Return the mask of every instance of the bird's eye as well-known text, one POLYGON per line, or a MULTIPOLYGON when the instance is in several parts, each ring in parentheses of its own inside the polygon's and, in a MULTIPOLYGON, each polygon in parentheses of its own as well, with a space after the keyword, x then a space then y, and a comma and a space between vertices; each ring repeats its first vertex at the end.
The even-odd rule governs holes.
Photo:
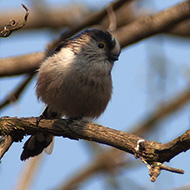
POLYGON ((100 42, 98 45, 98 47, 102 49, 106 47, 104 46, 106 46, 104 42, 100 42))

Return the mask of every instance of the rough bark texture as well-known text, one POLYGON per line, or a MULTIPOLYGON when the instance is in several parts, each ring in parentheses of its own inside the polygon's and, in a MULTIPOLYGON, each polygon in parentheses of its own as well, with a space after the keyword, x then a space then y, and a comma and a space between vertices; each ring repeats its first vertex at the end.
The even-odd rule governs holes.
POLYGON ((189 149, 190 147, 190 130, 186 131, 184 134, 170 142, 165 144, 159 143, 152 141, 148 141, 135 135, 113 129, 85 121, 75 121, 70 124, 67 123, 67 120, 58 119, 54 120, 41 120, 38 127, 36 127, 36 118, 17 118, 5 117, 0 119, 0 135, 4 136, 9 134, 15 142, 22 140, 24 135, 29 135, 41 132, 46 133, 50 133, 56 136, 61 136, 76 140, 82 139, 96 142, 105 144, 119 149, 138 156, 143 158, 147 163, 151 164, 155 162, 159 162, 162 163, 171 159, 178 154, 189 149))

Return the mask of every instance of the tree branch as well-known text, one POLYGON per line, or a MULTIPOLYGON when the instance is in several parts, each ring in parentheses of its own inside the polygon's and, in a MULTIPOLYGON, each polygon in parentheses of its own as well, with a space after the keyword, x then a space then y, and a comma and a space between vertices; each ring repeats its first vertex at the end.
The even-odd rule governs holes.
POLYGON ((7 58, 0 59, 0 66, 1 64, 0 71, 0 77, 11 76, 17 75, 34 72, 35 71, 39 68, 40 63, 44 60, 45 56, 45 53, 43 52, 36 52, 38 53, 33 53, 25 55, 7 58))
POLYGON ((179 4, 164 10, 158 13, 151 16, 146 16, 142 18, 136 20, 130 24, 127 25, 120 28, 113 32, 113 35, 117 38, 121 45, 121 47, 124 47, 133 43, 135 43, 143 39, 159 33, 162 33, 170 29, 178 23, 179 23, 189 18, 190 18, 190 1, 185 1, 181 3, 179 3, 179 4))
MULTIPOLYGON (((130 164, 130 162, 125 161, 126 157, 126 155, 124 160, 124 158, 125 152, 113 148, 110 150, 105 151, 96 157, 91 164, 88 165, 88 167, 84 166, 80 167, 82 168, 82 172, 77 171, 73 172, 78 175, 74 175, 63 184, 62 184, 55 188, 56 189, 71 190, 74 186, 79 185, 85 180, 96 174, 97 171, 102 172, 107 171, 107 167, 104 167, 108 165, 110 166, 108 167, 114 169, 118 167, 117 162, 118 164, 118 160, 121 160, 120 165, 125 166, 130 164), (107 157, 108 159, 109 157, 109 163, 108 161, 107 157)), ((142 137, 146 135, 157 126, 157 124, 166 118, 180 109, 184 106, 188 104, 190 100, 190 93, 189 89, 182 91, 179 95, 176 96, 166 103, 167 102, 164 102, 156 106, 156 109, 151 113, 142 121, 138 124, 129 128, 133 129, 129 132, 131 133, 142 137)), ((156 171, 153 168, 153 173, 150 169, 155 166, 150 166, 149 168, 151 176, 151 180, 154 181, 155 177, 153 176, 158 176, 156 171)), ((159 175, 161 170, 160 168, 159 173, 159 175)))
POLYGON ((41 158, 43 158, 43 154, 40 154, 40 155, 31 159, 27 162, 26 161, 25 165, 23 169, 19 175, 20 175, 16 185, 15 184, 14 190, 23 190, 30 189, 30 185, 32 184, 33 180, 36 175, 36 171, 38 170, 40 165, 41 165, 43 159, 41 158))
POLYGON ((190 19, 188 19, 186 20, 182 22, 181 22, 174 27, 169 31, 170 33, 168 34, 177 35, 175 36, 185 37, 189 38, 190 36, 190 19))
POLYGON ((35 73, 30 73, 32 74, 28 74, 26 78, 16 87, 17 88, 12 91, 14 92, 12 92, 6 96, 6 98, 1 102, 0 103, 0 110, 9 104, 13 102, 16 102, 19 98, 23 92, 25 88, 26 88, 29 83, 33 78, 35 75, 35 73))
MULTIPOLYGON (((0 130, 2 135, 5 134, 10 133, 14 141, 21 140, 24 134, 32 134, 37 133, 40 129, 42 132, 59 133, 55 135, 64 135, 66 132, 66 137, 74 139, 79 139, 79 138, 98 142, 110 145, 134 154, 139 157, 149 165, 150 165, 151 176, 158 176, 154 173, 159 173, 156 167, 159 167, 159 170, 167 168, 168 170, 181 171, 177 169, 169 169, 165 166, 159 163, 168 161, 181 152, 181 146, 185 143, 186 148, 189 149, 189 135, 189 131, 180 137, 168 143, 164 144, 159 143, 146 141, 146 140, 135 136, 131 137, 131 135, 126 136, 121 132, 115 131, 110 131, 111 129, 100 126, 93 126, 96 130, 91 132, 91 129, 88 129, 88 125, 96 125, 88 123, 76 124, 73 125, 82 125, 81 130, 85 130, 85 135, 81 137, 81 134, 77 131, 76 133, 72 126, 68 129, 72 131, 68 131, 62 130, 65 132, 60 131, 52 130, 50 125, 50 129, 45 129, 41 126, 35 130, 31 129, 27 132, 23 125, 18 123, 22 123, 28 122, 28 126, 35 125, 30 119, 35 119, 33 118, 25 119, 23 118, 20 122, 17 118, 2 118, 3 122, 7 123, 6 126, 12 126, 12 132, 4 130, 1 131, 2 123, 0 120, 0 130), (157 153, 158 149, 158 144, 160 144, 159 152, 170 150, 166 160, 166 158, 162 159, 157 159, 166 153, 157 153), (97 133, 96 128, 101 128, 102 130, 98 131, 101 135, 102 139, 99 139, 99 137, 94 137, 94 133, 97 133), (144 142, 140 144, 142 151, 136 148, 140 139, 144 142), (17 131, 17 126, 22 126, 18 129, 17 131), (11 119, 5 121, 3 119, 11 119), (15 119, 16 119, 14 122, 10 121, 15 119), (109 135, 115 134, 113 137, 109 135), (145 151, 145 155, 141 153, 145 151), (105 136, 104 132, 105 133, 109 136, 105 136), (150 155, 150 150, 153 151, 150 155), (157 157, 153 160, 152 157, 157 157), (157 171, 154 171, 154 168, 156 168, 157 171), (125 141, 127 141, 127 145, 126 146, 125 141), (163 150, 161 151, 161 144, 163 150), (150 160, 147 158, 151 157, 150 160), (186 140, 185 137, 188 137, 186 140), (87 135, 91 134, 91 136, 87 135), (153 169, 152 173, 151 169, 153 169), (87 130, 86 126, 87 124, 87 130)), ((189 15, 187 15, 187 11, 189 11, 189 1, 180 4, 175 7, 180 11, 176 16, 172 16, 175 14, 174 8, 167 16, 160 16, 161 22, 156 15, 144 18, 139 20, 127 26, 122 28, 115 31, 116 35, 120 36, 122 32, 131 28, 130 32, 138 36, 130 41, 131 37, 128 33, 122 34, 125 38, 119 40, 123 40, 122 47, 131 43, 137 42, 137 41, 155 34, 159 33, 168 29, 172 26, 184 19, 189 18, 189 15), (143 28, 146 29, 148 26, 151 31, 150 33, 145 32, 143 33, 140 32, 144 31, 143 28), (142 24, 142 31, 136 30, 136 26, 140 27, 142 24), (162 31, 158 30, 161 26, 162 31), (170 18, 175 20, 171 21, 170 18), (137 25, 133 24, 136 22, 137 25)), ((58 128, 62 128, 62 119, 60 125, 59 122, 61 121, 53 121, 53 125, 58 122, 58 128)), ((43 58, 45 57, 43 51, 41 54, 43 58)), ((169 10, 173 8, 167 9, 169 10)), ((46 125, 46 123, 43 124, 46 125)))
POLYGON ((4 135, 4 136, 0 138, 0 157, 1 159, 4 155, 9 149, 13 142, 12 137, 9 135, 4 135))
POLYGON ((180 174, 184 174, 184 171, 180 169, 173 168, 168 166, 163 165, 162 163, 156 162, 151 166, 148 166, 149 170, 149 175, 151 176, 150 180, 153 182, 155 181, 160 174, 161 170, 164 170, 180 174))
POLYGON ((132 129, 131 133, 137 135, 141 135, 141 136, 150 130, 152 127, 153 126, 157 125, 159 122, 168 116, 175 113, 176 112, 181 108, 189 103, 190 99, 190 90, 187 88, 179 94, 169 100, 170 101, 165 102, 161 102, 152 113, 148 114, 147 118, 142 121, 144 122, 141 122, 135 126, 132 126, 131 129, 132 129))
MULTIPOLYGON (((83 29, 90 26, 99 24, 107 15, 107 7, 102 10, 90 16, 85 19, 84 20, 84 21, 79 24, 81 25, 77 25, 73 27, 67 31, 66 31, 60 35, 59 39, 56 40, 50 43, 48 49, 49 49, 49 53, 47 54, 51 54, 51 52, 57 45, 59 43, 67 38, 68 38, 77 33, 83 29)), ((127 2, 131 2, 133 0, 119 0, 110 4, 109 7, 110 5, 115 12, 118 9, 127 2)), ((104 28, 105 30, 107 29, 105 28, 104 28)))
MULTIPOLYGON (((58 119, 50 120, 41 120, 38 127, 36 127, 36 118, 23 118, 5 117, 0 119, 0 134, 3 136, 10 135, 15 142, 22 140, 24 135, 30 135, 35 134, 40 132, 45 133, 50 133, 55 136, 61 136, 76 140, 82 139, 96 142, 112 146, 119 149, 135 155, 137 157, 141 158, 142 161, 147 164, 150 170, 151 175, 155 177, 155 176, 159 174, 154 174, 155 163, 161 163, 168 162, 174 157, 180 153, 190 149, 190 130, 187 130, 184 134, 170 142, 165 144, 154 142, 156 141, 148 141, 135 135, 120 131, 112 129, 86 121, 75 121, 70 124, 67 123, 67 120, 58 119)), ((164 169, 163 165, 159 165, 160 169, 164 169)), ((176 169, 171 172, 180 171, 182 170, 176 169)))
MULTIPOLYGON (((47 28, 56 29, 64 27, 72 27, 78 25, 87 15, 92 14, 96 11, 86 7, 84 6, 86 5, 76 4, 71 4, 64 6, 57 6, 56 8, 56 5, 50 7, 50 6, 42 4, 42 6, 39 5, 39 3, 37 4, 34 3, 31 7, 30 5, 30 10, 31 14, 26 26, 22 29, 25 30, 29 30, 47 28)), ((8 10, 4 10, 4 11, 0 13, 0 28, 4 28, 4 23, 8 20, 14 15, 14 20, 19 20, 22 16, 20 10, 11 9, 9 8, 8 10)))
MULTIPOLYGON (((138 19, 131 23, 114 31, 113 33, 119 41, 122 47, 123 48, 129 45, 156 34, 164 32, 174 26, 178 23, 186 19, 190 18, 190 1, 184 1, 184 2, 158 13, 151 16, 147 16, 140 19, 138 19)), ((22 56, 9 58, 5 58, 0 60, 0 77, 4 76, 17 75, 35 71, 39 66, 45 57, 45 52, 39 52, 22 56)), ((75 32, 70 32, 69 36, 73 34, 75 32)), ((58 43, 59 41, 55 42, 58 43)))
POLYGON ((26 11, 25 15, 24 20, 20 25, 19 22, 20 21, 10 20, 9 24, 8 24, 5 26, 4 27, 2 31, 0 31, 0 37, 8 37, 13 31, 18 30, 24 27, 27 21, 28 15, 29 15, 29 11, 27 7, 23 4, 22 5, 23 7, 26 11))

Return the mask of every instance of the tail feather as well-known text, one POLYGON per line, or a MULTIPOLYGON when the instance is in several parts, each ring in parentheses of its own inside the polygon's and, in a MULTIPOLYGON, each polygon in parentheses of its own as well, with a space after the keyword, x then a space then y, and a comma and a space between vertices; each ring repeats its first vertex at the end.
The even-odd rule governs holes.
POLYGON ((53 150, 54 144, 55 139, 54 136, 53 136, 50 144, 44 149, 47 154, 51 154, 53 150))
MULTIPOLYGON (((53 135, 49 134, 38 133, 36 134, 31 136, 26 142, 23 147, 23 151, 20 157, 20 158, 22 161, 27 159, 31 157, 37 156, 39 154, 45 149, 46 149, 45 151, 49 154, 51 154, 53 147, 54 142, 54 138, 53 135)), ((53 111, 48 107, 46 107, 46 108, 42 114, 37 120, 37 126, 41 119, 56 118, 61 118, 62 116, 61 114, 53 111)))
POLYGON ((49 134, 45 134, 39 133, 35 135, 33 135, 28 139, 24 145, 23 150, 23 151, 20 158, 22 161, 28 159, 28 158, 36 156, 41 153, 44 149, 48 147, 52 141, 53 137, 53 136, 49 134))

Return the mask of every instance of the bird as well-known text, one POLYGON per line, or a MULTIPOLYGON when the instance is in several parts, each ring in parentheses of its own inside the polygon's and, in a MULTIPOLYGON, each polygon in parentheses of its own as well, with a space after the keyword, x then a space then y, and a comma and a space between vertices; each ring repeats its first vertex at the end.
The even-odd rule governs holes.
MULTIPOLYGON (((37 123, 42 119, 55 118, 61 118, 64 116, 69 119, 80 119, 84 118, 91 119, 97 119, 105 110, 109 101, 110 101, 112 93, 112 81, 111 72, 115 61, 118 60, 121 50, 120 45, 116 38, 109 32, 98 28, 90 28, 92 29, 87 29, 76 35, 59 43, 52 54, 43 61, 38 71, 36 86, 36 92, 38 99, 46 104, 46 108, 40 117, 37 123)), ((31 157, 36 156, 49 147, 51 147, 54 137, 50 134, 37 133, 37 134, 31 136, 26 142, 23 147, 23 151, 21 155, 21 160, 25 160, 31 157)), ((52 148, 49 148, 49 154, 52 148)))

